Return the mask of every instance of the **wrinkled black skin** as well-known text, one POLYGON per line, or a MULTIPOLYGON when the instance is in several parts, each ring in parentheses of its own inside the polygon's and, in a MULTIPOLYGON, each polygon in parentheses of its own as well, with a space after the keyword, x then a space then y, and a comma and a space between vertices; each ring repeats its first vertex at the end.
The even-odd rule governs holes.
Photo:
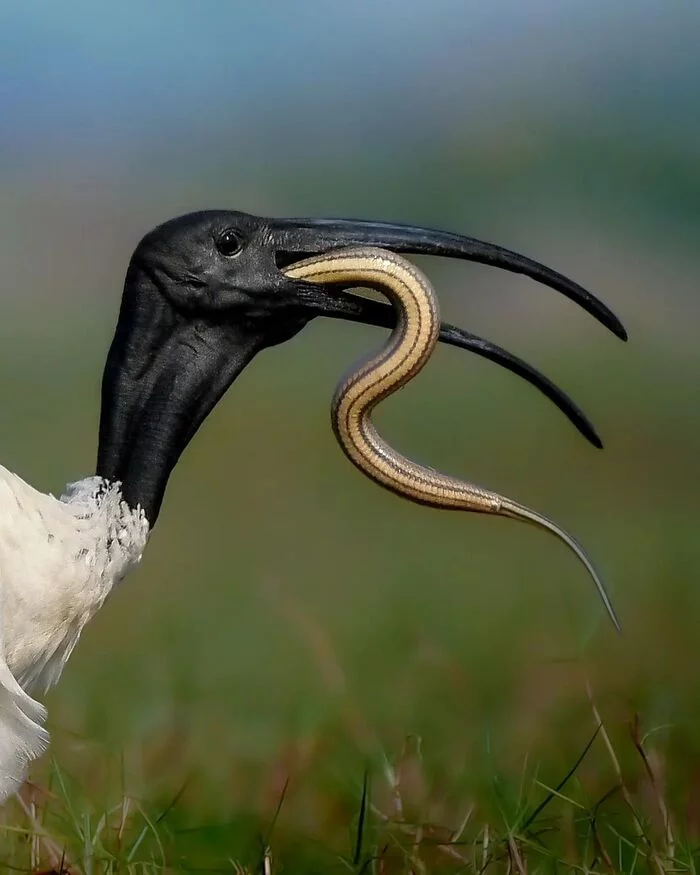
POLYGON ((226 257, 217 252, 216 238, 233 223, 231 213, 221 213, 181 217, 158 227, 141 240, 128 266, 119 318, 103 375, 97 474, 110 481, 121 481, 123 498, 132 508, 140 505, 152 527, 158 516, 168 478, 188 442, 237 376, 261 349, 287 340, 303 328, 309 318, 297 313, 293 298, 285 289, 290 283, 276 267, 267 229, 255 220, 236 215, 234 221, 246 243, 238 256, 226 257))
MULTIPOLYGON (((210 211, 189 214, 164 223, 145 236, 134 252, 127 271, 118 322, 103 374, 97 474, 112 482, 121 482, 123 498, 131 508, 141 507, 152 528, 156 522, 170 474, 189 441, 235 379, 260 350, 289 340, 316 316, 321 315, 392 327, 396 318, 391 306, 350 295, 337 286, 330 291, 319 285, 288 279, 279 268, 296 260, 343 245, 375 245, 396 251, 449 256, 487 263, 527 275, 554 288, 578 302, 622 339, 627 337, 617 318, 589 293, 556 272, 516 254, 460 235, 408 226, 350 220, 266 219, 234 211, 210 211), (232 255, 220 252, 221 234, 231 228, 240 240, 240 250, 232 255)), ((524 362, 484 340, 450 326, 443 326, 441 340, 476 352, 498 362, 533 383, 553 400, 595 446, 601 442, 583 413, 561 391, 524 362)))

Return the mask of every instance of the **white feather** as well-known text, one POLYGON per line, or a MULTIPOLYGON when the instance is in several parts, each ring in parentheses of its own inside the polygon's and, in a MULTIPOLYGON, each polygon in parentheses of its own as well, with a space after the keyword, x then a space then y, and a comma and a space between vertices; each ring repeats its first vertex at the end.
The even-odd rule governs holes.
POLYGON ((50 737, 45 727, 46 709, 30 695, 36 691, 43 692, 56 683, 84 627, 124 575, 140 561, 150 528, 141 510, 132 511, 122 499, 118 486, 94 476, 69 485, 61 499, 39 492, 0 465, 0 802, 16 790, 25 778, 29 763, 45 751, 50 737))

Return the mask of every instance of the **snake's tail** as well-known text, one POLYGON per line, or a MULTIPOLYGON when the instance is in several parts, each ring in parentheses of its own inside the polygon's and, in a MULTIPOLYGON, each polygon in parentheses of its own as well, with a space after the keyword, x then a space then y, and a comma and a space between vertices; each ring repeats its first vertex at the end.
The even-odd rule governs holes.
POLYGON ((574 552, 593 578, 600 597, 617 631, 622 634, 622 628, 602 580, 582 546, 568 533, 551 520, 543 515, 509 499, 501 497, 499 514, 526 521, 549 531, 565 543, 574 552))

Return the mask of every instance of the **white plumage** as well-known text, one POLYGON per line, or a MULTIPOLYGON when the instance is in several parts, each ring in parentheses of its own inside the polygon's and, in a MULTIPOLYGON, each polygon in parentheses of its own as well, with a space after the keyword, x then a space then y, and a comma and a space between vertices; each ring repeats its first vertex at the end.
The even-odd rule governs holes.
POLYGON ((84 627, 125 574, 139 562, 148 538, 149 526, 142 511, 133 511, 123 502, 118 488, 94 476, 69 485, 60 500, 38 491, 0 465, 0 728, 0 802, 17 789, 25 778, 28 764, 47 748, 49 736, 45 727, 46 709, 30 695, 44 692, 56 683, 84 627))

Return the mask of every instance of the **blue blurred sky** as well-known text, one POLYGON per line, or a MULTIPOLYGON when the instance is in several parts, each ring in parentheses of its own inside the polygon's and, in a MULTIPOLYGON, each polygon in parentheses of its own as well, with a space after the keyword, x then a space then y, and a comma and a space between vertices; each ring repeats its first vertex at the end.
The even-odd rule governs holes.
MULTIPOLYGON (((637 257, 622 249, 623 236, 643 234, 642 245, 661 232, 695 252, 700 198, 697 156, 700 146, 700 4, 695 0, 638 0, 633 4, 591 0, 385 0, 266 2, 153 0, 148 3, 0 2, 0 261, 4 268, 3 299, 64 300, 75 294, 115 302, 128 257, 139 237, 157 222, 192 209, 223 206, 270 214, 360 215, 450 227, 527 251, 610 293, 610 276, 626 276, 630 296, 639 301, 639 278, 630 273, 637 257), (605 264, 603 252, 620 261, 605 264)), ((651 280, 645 313, 658 322, 666 298, 651 295, 659 283, 651 280)), ((675 296, 694 301, 690 280, 669 282, 675 296)), ((620 307, 624 294, 618 286, 610 303, 620 307)), ((439 271, 436 277, 449 294, 450 284, 439 271)), ((512 298, 499 298, 510 314, 512 298)), ((479 297, 473 282, 472 309, 479 297)))
POLYGON ((73 157, 98 150, 121 156, 145 144, 205 142, 226 131, 226 146, 242 156, 270 156, 283 149, 303 152, 351 148, 371 136, 388 151, 407 141, 429 141, 454 125, 485 124, 515 109, 543 114, 607 110, 642 125, 647 116, 650 136, 700 125, 698 42, 700 35, 700 4, 695 0, 638 0, 633 4, 593 0, 558 0, 469 2, 465 0, 363 0, 356 2, 182 2, 161 0, 97 4, 75 0, 68 2, 4 2, 0 42, 0 107, 3 120, 3 150, 22 161, 57 152, 73 157), (661 106, 667 114, 662 125, 649 109, 661 106))

